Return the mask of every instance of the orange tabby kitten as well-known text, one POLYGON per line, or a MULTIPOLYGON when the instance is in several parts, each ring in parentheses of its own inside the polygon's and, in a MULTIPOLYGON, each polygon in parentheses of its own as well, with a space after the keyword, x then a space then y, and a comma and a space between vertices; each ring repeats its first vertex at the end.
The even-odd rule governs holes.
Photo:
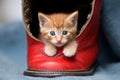
POLYGON ((56 47, 60 47, 64 46, 63 53, 65 56, 70 57, 74 56, 76 52, 78 44, 77 46, 77 44, 75 40, 77 29, 78 12, 78 11, 76 11, 70 14, 60 13, 48 15, 44 14, 40 12, 38 14, 39 24, 40 28, 40 32, 41 34, 39 35, 39 39, 42 40, 45 45, 45 53, 49 56, 53 56, 55 55, 57 51, 56 47))

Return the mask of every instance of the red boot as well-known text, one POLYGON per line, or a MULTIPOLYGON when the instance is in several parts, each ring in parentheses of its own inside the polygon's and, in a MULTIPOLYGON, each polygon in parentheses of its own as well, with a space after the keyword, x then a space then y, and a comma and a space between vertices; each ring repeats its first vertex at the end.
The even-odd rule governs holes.
MULTIPOLYGON (((98 40, 97 40, 99 28, 100 11, 101 5, 101 0, 93 0, 92 7, 91 15, 86 23, 82 28, 79 34, 76 39, 76 40, 78 44, 78 48, 75 56, 69 58, 64 56, 62 52, 62 48, 58 48, 57 54, 55 56, 51 57, 45 55, 44 52, 44 44, 38 41, 37 40, 35 37, 33 37, 27 28, 29 28, 30 27, 26 27, 27 33, 28 48, 27 63, 28 67, 27 71, 24 72, 25 75, 32 76, 51 76, 68 75, 85 75, 92 74, 96 65, 96 61, 98 54, 98 40)), ((27 25, 26 25, 24 26, 29 26, 27 25)))

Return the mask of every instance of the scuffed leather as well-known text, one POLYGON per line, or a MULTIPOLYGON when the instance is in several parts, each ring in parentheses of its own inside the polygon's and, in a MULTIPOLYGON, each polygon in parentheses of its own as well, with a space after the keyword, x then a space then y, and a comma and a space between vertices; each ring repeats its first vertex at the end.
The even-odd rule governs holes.
POLYGON ((96 0, 95 3, 94 9, 93 16, 91 20, 88 24, 86 28, 82 34, 78 37, 77 36, 76 40, 78 44, 78 48, 75 56, 69 58, 64 56, 63 52, 62 54, 63 49, 62 48, 58 48, 57 50, 57 54, 55 56, 51 57, 47 56, 44 52, 44 44, 40 42, 35 40, 32 38, 27 34, 28 46, 28 50, 27 61, 28 69, 35 70, 41 70, 45 71, 43 70, 52 71, 69 71, 86 70, 90 68, 88 67, 91 67, 96 61, 98 54, 98 41, 97 39, 99 30, 99 26, 100 12, 101 0, 96 0))

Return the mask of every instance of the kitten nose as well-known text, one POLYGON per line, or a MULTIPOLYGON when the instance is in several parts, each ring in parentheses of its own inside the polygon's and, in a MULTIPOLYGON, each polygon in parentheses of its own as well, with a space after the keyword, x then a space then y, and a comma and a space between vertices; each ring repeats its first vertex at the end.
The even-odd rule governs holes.
POLYGON ((61 42, 60 38, 58 41, 57 39, 57 43, 61 43, 61 42))
POLYGON ((61 35, 60 37, 57 37, 56 41, 57 39, 57 43, 61 43, 61 35))

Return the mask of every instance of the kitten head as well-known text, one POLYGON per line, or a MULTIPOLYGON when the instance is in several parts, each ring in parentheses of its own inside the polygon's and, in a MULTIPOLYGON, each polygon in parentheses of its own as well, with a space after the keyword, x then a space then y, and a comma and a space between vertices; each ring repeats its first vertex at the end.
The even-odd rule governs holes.
POLYGON ((41 40, 44 40, 52 44, 57 47, 60 47, 64 45, 70 41, 71 40, 75 38, 76 36, 77 28, 78 12, 79 11, 76 11, 71 14, 66 14, 62 13, 47 15, 40 12, 38 14, 39 23, 41 35, 39 36, 43 39, 41 40))

